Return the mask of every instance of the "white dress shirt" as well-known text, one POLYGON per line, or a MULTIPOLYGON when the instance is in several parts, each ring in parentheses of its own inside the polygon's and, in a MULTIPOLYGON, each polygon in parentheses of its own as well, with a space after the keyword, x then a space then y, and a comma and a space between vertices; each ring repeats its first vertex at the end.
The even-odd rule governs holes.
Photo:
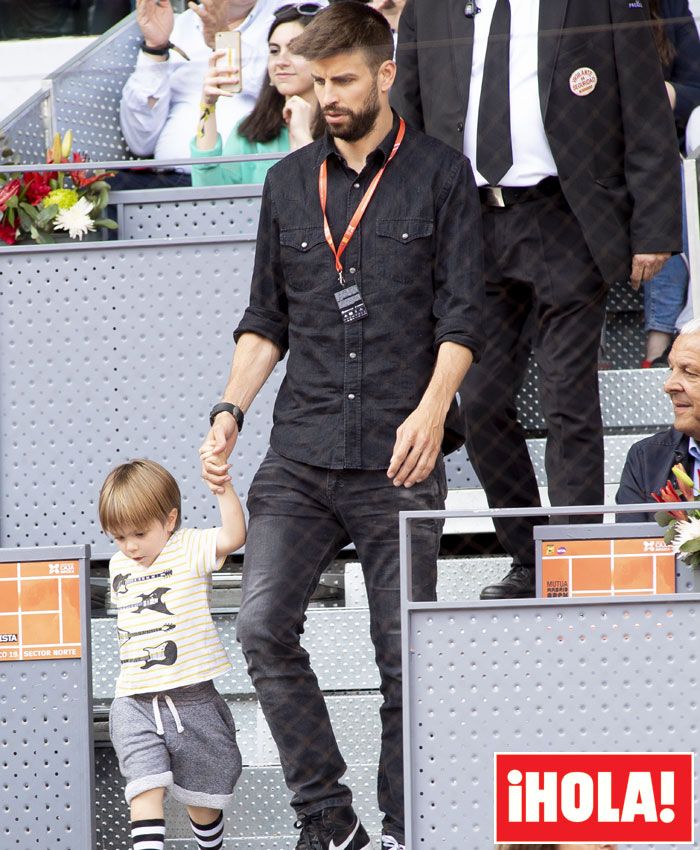
MULTIPOLYGON (((125 84, 120 105, 121 131, 131 151, 138 156, 152 156, 156 159, 189 158, 191 140, 195 133, 199 115, 202 88, 211 52, 203 39, 201 21, 195 12, 188 10, 177 16, 170 40, 191 58, 188 62, 172 49, 168 61, 155 61, 140 51, 135 69, 125 84), (157 101, 149 107, 149 97, 157 101)), ((240 27, 242 64, 242 92, 230 98, 219 98, 216 111, 217 126, 222 138, 226 139, 234 127, 254 106, 266 71, 268 54, 267 37, 275 9, 283 4, 283 0, 257 0, 256 4, 240 27)))
MULTIPOLYGON (((501 181, 501 185, 518 187, 533 186, 545 178, 558 173, 545 133, 540 105, 538 82, 538 44, 539 0, 511 0, 511 30, 509 76, 511 131, 513 164, 501 181)), ((468 108, 465 122, 464 153, 470 159, 478 186, 487 185, 487 180, 476 170, 477 125, 485 59, 489 32, 497 0, 479 0, 481 11, 474 17, 474 40, 468 108)))

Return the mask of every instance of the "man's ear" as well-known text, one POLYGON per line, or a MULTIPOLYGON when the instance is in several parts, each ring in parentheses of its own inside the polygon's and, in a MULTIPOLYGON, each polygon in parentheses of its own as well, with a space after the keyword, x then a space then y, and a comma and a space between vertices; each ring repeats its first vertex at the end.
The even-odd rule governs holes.
POLYGON ((386 60, 380 67, 378 73, 379 88, 381 92, 387 92, 393 85, 396 75, 396 63, 392 60, 386 60))

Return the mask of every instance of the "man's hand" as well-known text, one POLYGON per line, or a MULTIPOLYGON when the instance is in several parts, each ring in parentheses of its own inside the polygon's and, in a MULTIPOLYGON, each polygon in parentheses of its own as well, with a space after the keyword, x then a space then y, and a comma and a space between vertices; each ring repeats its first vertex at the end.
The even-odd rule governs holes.
POLYGON ((410 487, 414 484, 424 481, 432 472, 442 444, 444 429, 444 419, 437 410, 419 406, 414 412, 410 414, 397 430, 397 437, 387 475, 392 479, 395 486, 410 487))
POLYGON ((153 48, 165 47, 169 43, 174 25, 174 15, 170 0, 136 0, 136 19, 143 35, 146 46, 153 48))
POLYGON ((202 474, 202 478, 214 495, 224 493, 224 485, 232 480, 228 472, 231 466, 226 462, 235 445, 238 434, 238 428, 235 418, 227 412, 217 414, 213 425, 199 450, 202 474))
POLYGON ((198 15, 202 23, 203 36, 205 43, 214 50, 216 33, 235 29, 241 25, 255 5, 255 0, 203 0, 198 4, 189 0, 187 7, 198 15))
POLYGON ((671 257, 670 253, 659 253, 657 254, 634 254, 632 261, 632 268, 629 282, 631 286, 635 291, 639 289, 641 283, 649 280, 655 276, 661 269, 666 261, 671 257))

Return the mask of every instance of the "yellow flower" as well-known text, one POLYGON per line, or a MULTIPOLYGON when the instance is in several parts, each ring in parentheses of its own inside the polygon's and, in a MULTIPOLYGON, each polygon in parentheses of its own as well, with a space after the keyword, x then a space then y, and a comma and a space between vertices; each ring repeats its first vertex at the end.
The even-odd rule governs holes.
POLYGON ((54 189, 42 200, 42 206, 47 207, 54 204, 58 206, 60 211, 69 209, 77 203, 79 199, 78 193, 72 189, 54 189))

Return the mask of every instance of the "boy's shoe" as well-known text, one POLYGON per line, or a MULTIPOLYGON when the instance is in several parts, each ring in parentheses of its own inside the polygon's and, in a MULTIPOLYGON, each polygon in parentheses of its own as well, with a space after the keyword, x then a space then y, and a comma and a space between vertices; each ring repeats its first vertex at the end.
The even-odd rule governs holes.
POLYGON ((400 844, 394 836, 384 834, 381 838, 381 844, 382 850, 406 850, 405 846, 404 844, 400 844))
POLYGON ((295 850, 368 850, 371 842, 365 830, 351 806, 337 806, 327 808, 318 813, 308 816, 302 816, 295 825, 302 830, 295 850))

